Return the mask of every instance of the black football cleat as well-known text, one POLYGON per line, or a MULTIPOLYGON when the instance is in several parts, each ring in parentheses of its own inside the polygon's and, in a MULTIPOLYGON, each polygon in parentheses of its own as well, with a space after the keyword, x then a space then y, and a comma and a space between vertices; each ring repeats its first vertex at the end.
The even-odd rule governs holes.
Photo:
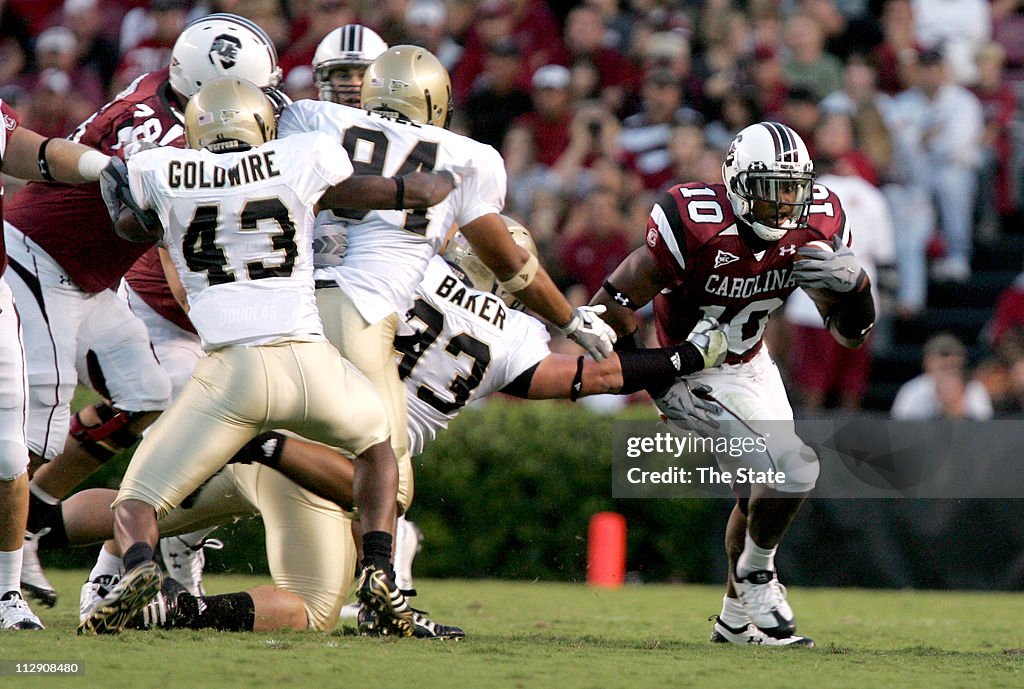
POLYGON ((364 568, 357 590, 356 596, 366 609, 376 614, 379 633, 402 637, 412 637, 414 632, 413 611, 404 595, 395 583, 389 572, 371 565, 364 568))

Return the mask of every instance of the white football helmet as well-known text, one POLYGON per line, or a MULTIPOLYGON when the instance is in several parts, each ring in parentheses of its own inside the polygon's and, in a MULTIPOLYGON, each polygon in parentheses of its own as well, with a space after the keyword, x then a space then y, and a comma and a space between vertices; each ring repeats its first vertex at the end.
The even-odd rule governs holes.
MULTIPOLYGON (((523 306, 514 295, 502 288, 493 272, 477 257, 471 245, 460 231, 453 235, 444 252, 443 257, 462 271, 475 289, 494 294, 500 298, 511 308, 521 310, 523 306)), ((519 222, 508 216, 500 215, 517 245, 526 250, 535 257, 538 255, 536 245, 529 230, 519 222)))
POLYGON ((276 88, 280 82, 281 75, 276 49, 271 40, 260 27, 248 19, 228 13, 214 13, 191 22, 178 38, 172 50, 170 65, 170 82, 175 91, 187 98, 195 94, 205 82, 221 76, 232 76, 247 80, 263 89, 276 88))
POLYGON ((751 227, 757 236, 767 241, 778 241, 790 230, 806 226, 811 199, 814 176, 813 165, 807 147, 799 135, 788 126, 773 122, 762 122, 743 129, 732 141, 722 168, 726 192, 736 216, 751 227), (755 202, 767 204, 755 215, 755 202))
POLYGON ((366 67, 389 47, 374 30, 358 24, 348 24, 331 31, 319 44, 314 55, 312 64, 320 100, 360 107, 361 74, 357 84, 354 79, 351 84, 333 86, 330 79, 331 72, 341 67, 356 67, 365 72, 366 67))

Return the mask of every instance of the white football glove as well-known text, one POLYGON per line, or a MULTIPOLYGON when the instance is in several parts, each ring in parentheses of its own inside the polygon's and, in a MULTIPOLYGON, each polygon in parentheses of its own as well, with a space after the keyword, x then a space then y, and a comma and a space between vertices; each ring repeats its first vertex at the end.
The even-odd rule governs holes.
POLYGON ((617 338, 613 329, 598 316, 607 310, 603 304, 594 306, 583 306, 575 308, 571 319, 565 326, 560 327, 561 333, 584 348, 596 361, 600 362, 612 353, 614 344, 617 338))
POLYGON ((687 341, 694 345, 703 357, 705 369, 716 367, 723 363, 728 353, 728 337, 725 328, 713 316, 704 316, 696 325, 688 336, 687 341))
POLYGON ((793 263, 793 277, 796 283, 802 287, 826 289, 836 292, 845 293, 854 290, 860 282, 864 269, 852 250, 844 244, 837 234, 832 241, 833 251, 812 246, 804 246, 799 249, 798 254, 801 258, 793 263))
POLYGON ((712 417, 722 412, 721 406, 712 401, 710 385, 698 384, 691 389, 688 383, 684 381, 671 387, 661 396, 654 399, 656 406, 666 417, 685 429, 705 433, 719 429, 719 423, 712 417))
POLYGON ((314 268, 336 267, 342 265, 349 245, 348 234, 348 224, 333 218, 333 214, 329 211, 322 211, 313 230, 314 268), (325 214, 329 214, 331 218, 320 220, 325 214))

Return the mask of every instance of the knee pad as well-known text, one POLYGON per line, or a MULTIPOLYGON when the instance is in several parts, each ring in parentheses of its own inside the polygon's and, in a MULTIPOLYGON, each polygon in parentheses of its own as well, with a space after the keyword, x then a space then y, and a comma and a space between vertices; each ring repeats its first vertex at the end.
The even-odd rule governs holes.
POLYGON ((101 402, 92 406, 100 420, 98 425, 88 426, 81 421, 80 414, 76 413, 71 419, 70 434, 80 445, 85 452, 100 462, 106 462, 117 453, 133 446, 139 437, 127 428, 130 423, 147 412, 126 412, 101 402))
POLYGON ((820 469, 819 461, 815 451, 806 444, 799 442, 797 446, 780 452, 775 458, 775 462, 777 469, 785 474, 785 482, 773 486, 777 491, 791 493, 803 493, 808 492, 814 488, 820 469))
POLYGON ((29 456, 28 449, 24 444, 7 440, 0 440, 0 481, 12 481, 18 478, 28 470, 29 456))

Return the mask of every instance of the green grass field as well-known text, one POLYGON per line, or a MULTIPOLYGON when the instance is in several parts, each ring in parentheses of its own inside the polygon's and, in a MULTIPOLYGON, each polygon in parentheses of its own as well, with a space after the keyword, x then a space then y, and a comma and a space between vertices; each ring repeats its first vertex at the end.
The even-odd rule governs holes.
MULTIPOLYGON (((744 648, 709 644, 707 616, 718 611, 721 593, 716 587, 643 584, 609 592, 571 584, 482 581, 417 581, 421 601, 439 621, 461 624, 470 636, 463 643, 363 638, 338 630, 331 634, 285 632, 270 634, 238 634, 188 631, 128 632, 116 637, 76 637, 77 594, 84 572, 48 572, 63 596, 54 610, 36 608, 49 627, 45 632, 0 634, 0 660, 84 662, 84 674, 72 678, 0 676, 0 687, 75 687, 99 689, 338 687, 383 688, 400 687, 468 689, 554 687, 560 689, 628 687, 754 687, 761 689, 961 687, 1014 688, 1024 687, 1024 597, 1018 594, 912 592, 822 589, 792 590, 789 597, 799 617, 802 631, 819 641, 816 649, 744 648)), ((256 577, 216 576, 207 580, 210 592, 226 592, 267 581, 256 577)))

